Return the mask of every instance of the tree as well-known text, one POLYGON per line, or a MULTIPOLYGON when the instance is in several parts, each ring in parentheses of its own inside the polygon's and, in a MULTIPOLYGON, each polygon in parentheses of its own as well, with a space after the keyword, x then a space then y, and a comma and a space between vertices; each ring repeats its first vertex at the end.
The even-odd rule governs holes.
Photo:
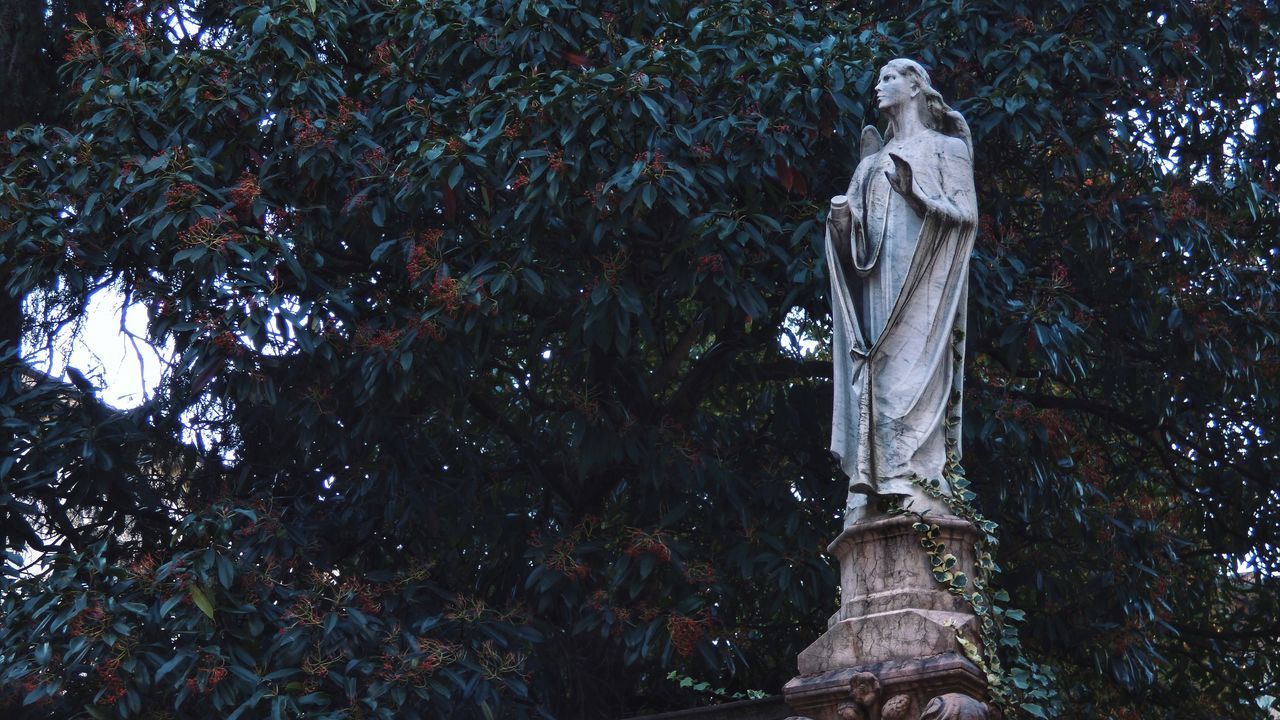
MULTIPOLYGON (((9 130, 30 122, 62 124, 66 88, 52 81, 68 44, 62 33, 73 13, 86 13, 86 21, 101 26, 107 12, 113 12, 118 4, 77 0, 54 0, 47 3, 36 0, 13 0, 0 9, 0 56, 4 64, 4 73, 0 75, 0 130, 9 130)), ((6 294, 0 295, 0 340, 18 344, 22 326, 21 299, 6 294)), ((0 269, 0 284, 8 285, 4 269, 0 269)))
MULTIPOLYGON (((0 225, 8 292, 41 308, 33 339, 80 312, 91 293, 111 284, 150 309, 152 341, 174 343, 176 358, 154 399, 127 413, 100 405, 82 378, 67 384, 33 373, 10 343, 5 358, 4 533, 9 550, 45 549, 48 563, 4 579, 0 685, 14 713, 292 715, 605 717, 697 699, 675 693, 669 670, 741 690, 778 688, 834 606, 835 574, 819 554, 837 528, 842 488, 826 450, 830 363, 797 339, 827 335, 820 229, 827 197, 846 183, 876 69, 891 56, 918 56, 973 126, 983 221, 974 265, 965 461, 982 510, 999 524, 1009 609, 999 615, 1011 647, 1055 669, 1068 714, 1103 717, 1261 717, 1254 701, 1274 679, 1275 603, 1275 339, 1276 9, 1264 5, 923 3, 858 12, 840 6, 754 2, 630 3, 591 9, 544 2, 265 2, 135 6, 97 26, 77 20, 63 73, 77 92, 67 127, 26 126, 8 136, 0 225)), ((1014 714, 1053 714, 1054 704, 1021 692, 1029 666, 1012 662, 1003 678, 1014 714)))

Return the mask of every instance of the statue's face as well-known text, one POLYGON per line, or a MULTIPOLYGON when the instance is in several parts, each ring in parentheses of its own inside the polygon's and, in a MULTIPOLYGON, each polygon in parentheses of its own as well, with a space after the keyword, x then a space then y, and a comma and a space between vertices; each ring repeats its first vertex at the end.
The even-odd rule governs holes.
POLYGON ((901 106, 909 103, 918 91, 913 82, 892 66, 887 66, 881 70, 879 82, 876 86, 876 92, 880 110, 885 110, 901 106))
POLYGON ((874 676, 867 673, 860 673, 853 678, 851 685, 851 693, 855 701, 865 706, 870 706, 876 702, 879 691, 879 686, 878 682, 874 676))

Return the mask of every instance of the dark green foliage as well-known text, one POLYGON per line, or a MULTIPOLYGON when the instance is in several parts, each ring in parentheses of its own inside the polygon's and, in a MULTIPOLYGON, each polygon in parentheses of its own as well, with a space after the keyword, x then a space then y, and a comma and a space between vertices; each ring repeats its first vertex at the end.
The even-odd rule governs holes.
POLYGON ((7 685, 9 707, 28 706, 34 714, 63 713, 72 699, 98 706, 90 714, 152 715, 174 705, 184 716, 229 717, 308 716, 349 716, 357 704, 388 709, 399 717, 420 717, 455 705, 452 716, 482 716, 481 709, 498 705, 500 689, 523 695, 524 682, 514 670, 522 657, 519 650, 540 636, 473 601, 457 599, 432 581, 428 562, 407 562, 398 570, 367 571, 358 579, 323 569, 335 566, 301 505, 282 509, 262 503, 248 509, 219 502, 180 521, 174 537, 124 567, 108 563, 102 543, 58 560, 42 578, 22 580, 8 590, 4 613, 33 619, 32 623, 7 628, 8 645, 26 644, 35 651, 5 669, 20 680, 7 685))
POLYGON ((124 4, 115 0, 11 0, 0 7, 0 97, 0 129, 9 130, 28 122, 62 123, 66 116, 66 86, 56 82, 56 75, 71 41, 66 34, 74 14, 83 13, 88 24, 101 28, 108 14, 117 12, 124 4))
MULTIPOLYGON (((62 124, 67 120, 67 87, 54 81, 63 56, 72 42, 65 32, 73 14, 84 13, 85 21, 97 27, 103 27, 106 14, 116 12, 122 3, 114 0, 8 0, 0 8, 0 131, 6 132, 26 123, 36 122, 62 124)), ((3 292, 0 296, 0 342, 20 343, 23 323, 21 299, 3 292)), ((0 266, 0 284, 8 285, 6 269, 0 266)))
POLYGON ((0 646, 0 698, 16 715, 181 716, 415 717, 538 716, 598 718, 697 702, 666 678, 670 669, 736 690, 778 690, 835 605, 836 575, 819 553, 836 530, 844 490, 827 455, 829 365, 785 338, 827 333, 820 228, 826 200, 845 186, 878 65, 899 54, 920 57, 973 127, 983 222, 973 268, 965 463, 985 514, 1002 524, 999 561, 1027 652, 1057 669, 1067 717, 1262 717, 1253 701, 1274 678, 1276 493, 1270 422, 1276 400, 1276 15, 1265 5, 936 3, 869 10, 763 2, 631 3, 587 9, 557 2, 287 2, 188 6, 190 39, 159 5, 74 30, 64 77, 73 90, 72 122, 17 130, 5 144, 0 240, 10 293, 36 306, 27 335, 39 340, 111 283, 150 309, 150 338, 177 351, 156 399, 126 414, 98 405, 81 379, 67 386, 32 372, 11 347, 4 359, 3 535, 11 551, 53 543, 63 552, 35 579, 7 575, 0 646), (1265 572, 1238 576, 1245 558, 1265 572))

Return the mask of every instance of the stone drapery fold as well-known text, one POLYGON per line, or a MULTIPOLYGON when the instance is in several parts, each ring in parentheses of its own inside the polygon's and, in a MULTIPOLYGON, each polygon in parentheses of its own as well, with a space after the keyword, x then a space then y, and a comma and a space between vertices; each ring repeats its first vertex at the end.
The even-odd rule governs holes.
POLYGON ((975 239, 977 214, 970 150, 962 140, 930 131, 928 140, 904 149, 884 148, 860 161, 847 195, 853 221, 845 238, 832 237, 846 229, 829 220, 826 229, 826 254, 831 285, 833 376, 835 390, 831 449, 851 481, 846 525, 869 495, 921 495, 912 478, 938 480, 944 493, 951 494, 944 477, 948 452, 960 456, 960 414, 969 257, 975 239), (903 155, 912 167, 913 187, 924 208, 923 217, 908 205, 905 199, 889 188, 885 174, 891 150, 903 155))

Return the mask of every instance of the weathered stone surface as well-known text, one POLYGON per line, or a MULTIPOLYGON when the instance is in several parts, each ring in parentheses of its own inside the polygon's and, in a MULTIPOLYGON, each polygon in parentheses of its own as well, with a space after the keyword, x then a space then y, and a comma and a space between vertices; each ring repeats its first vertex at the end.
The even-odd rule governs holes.
MULTIPOLYGON (((920 535, 913 527, 919 518, 901 515, 861 522, 845 529, 828 549, 840 562, 842 602, 827 631, 797 657, 800 676, 789 682, 783 693, 797 714, 819 720, 838 720, 839 705, 857 701, 850 683, 861 673, 874 673, 881 684, 883 698, 906 696, 891 709, 900 714, 904 704, 911 707, 910 713, 922 711, 934 697, 959 692, 978 698, 985 698, 985 681, 979 669, 963 656, 955 635, 962 632, 971 640, 977 639, 977 621, 967 601, 947 591, 933 576, 929 556, 919 544, 920 535)), ((957 560, 957 569, 972 575, 974 562, 973 546, 979 531, 969 522, 953 516, 926 516, 925 521, 938 527, 938 539, 957 560)), ((874 720, 881 715, 860 706, 859 712, 874 720)))
MULTIPOLYGON (((959 650, 955 632, 965 632, 972 641, 976 636, 976 620, 969 605, 961 598, 947 591, 933 576, 929 558, 919 543, 920 534, 912 527, 918 520, 910 516, 890 516, 848 527, 827 549, 840 561, 842 605, 829 621, 829 630, 797 657, 800 675, 816 674, 839 668, 869 665, 889 660, 926 656, 959 650)), ((973 546, 978 531, 969 522, 953 516, 927 517, 927 521, 939 527, 939 539, 957 559, 957 568, 972 575, 974 561, 973 546)))
MULTIPOLYGON (((843 620, 906 609, 967 613, 971 612, 966 602, 941 586, 934 577, 928 556, 920 546, 920 534, 912 527, 918 519, 906 515, 886 517, 861 523, 845 529, 828 547, 828 552, 838 560, 841 574, 841 607, 829 620, 829 627, 843 620)), ((974 564, 974 542, 978 538, 977 531, 969 522, 951 515, 929 515, 925 519, 939 528, 938 541, 945 545, 946 551, 956 556, 958 567, 971 575, 974 564)), ((886 658, 867 658, 861 662, 877 662, 886 658)))
POLYGON ((946 104, 919 63, 899 58, 884 65, 875 91, 889 130, 883 139, 875 128, 863 129, 860 161, 844 195, 833 196, 826 229, 826 254, 832 307, 833 409, 831 449, 850 481, 842 534, 827 549, 841 564, 841 603, 824 634, 798 655, 799 674, 783 690, 797 717, 826 720, 989 720, 984 675, 962 652, 958 634, 976 643, 978 622, 970 604, 938 582, 931 560, 952 562, 942 579, 958 582, 959 574, 974 578, 976 527, 950 514, 949 467, 960 458, 960 427, 968 264, 976 230, 977 202, 973 176, 973 149, 966 120, 946 104), (922 514, 929 525, 932 559, 914 526, 922 514), (894 515, 891 505, 909 512, 894 515))
POLYGON ((798 669, 802 675, 814 674, 837 668, 854 666, 868 658, 878 660, 907 659, 925 655, 935 655, 955 650, 957 644, 955 638, 957 628, 970 633, 974 631, 972 614, 907 609, 840 621, 801 653, 798 659, 798 669))
MULTIPOLYGON (((815 675, 795 677, 784 688, 784 696, 796 715, 814 720, 839 720, 838 707, 853 700, 852 679, 862 673, 872 673, 878 678, 882 696, 898 703, 906 703, 912 708, 926 708, 932 699, 951 693, 961 693, 976 698, 986 698, 986 683, 981 671, 971 662, 957 653, 946 653, 936 656, 890 661, 859 667, 843 668, 815 675), (906 701, 896 700, 900 696, 906 696, 906 701)), ((869 718, 883 718, 880 709, 869 718)))
POLYGON ((920 720, 990 720, 993 714, 989 706, 973 697, 960 693, 948 693, 931 699, 920 716, 920 720))
POLYGON ((901 694, 894 696, 887 701, 881 709, 881 720, 918 720, 914 698, 909 695, 901 694))
POLYGON ((826 246, 833 325, 832 347, 834 396, 831 449, 851 482, 844 522, 849 526, 866 516, 868 495, 905 497, 915 511, 938 507, 913 481, 918 478, 936 482, 949 495, 945 473, 948 457, 960 458, 960 424, 968 266, 978 218, 970 134, 965 118, 950 108, 931 84, 926 71, 912 60, 896 59, 884 65, 876 89, 880 109, 889 126, 883 141, 873 126, 863 130, 861 158, 845 194, 834 197, 827 225, 826 246))

